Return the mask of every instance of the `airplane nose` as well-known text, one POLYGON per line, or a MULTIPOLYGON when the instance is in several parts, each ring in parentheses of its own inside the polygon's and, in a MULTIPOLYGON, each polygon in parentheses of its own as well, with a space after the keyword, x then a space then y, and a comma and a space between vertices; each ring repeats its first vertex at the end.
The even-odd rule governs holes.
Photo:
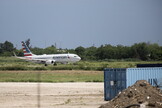
POLYGON ((78 57, 78 61, 82 60, 81 59, 81 57, 78 57))

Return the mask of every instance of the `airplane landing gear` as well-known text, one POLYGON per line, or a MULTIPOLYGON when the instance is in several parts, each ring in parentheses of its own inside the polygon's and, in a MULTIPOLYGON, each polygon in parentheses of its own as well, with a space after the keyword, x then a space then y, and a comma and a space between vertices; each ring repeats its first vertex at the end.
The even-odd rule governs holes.
POLYGON ((57 66, 57 63, 52 64, 55 66, 57 66))

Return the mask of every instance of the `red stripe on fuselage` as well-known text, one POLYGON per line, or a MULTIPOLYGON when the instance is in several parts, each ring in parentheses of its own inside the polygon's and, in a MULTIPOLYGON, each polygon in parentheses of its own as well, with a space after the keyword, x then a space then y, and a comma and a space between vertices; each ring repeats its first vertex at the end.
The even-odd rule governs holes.
POLYGON ((24 54, 24 56, 32 56, 32 54, 24 54))

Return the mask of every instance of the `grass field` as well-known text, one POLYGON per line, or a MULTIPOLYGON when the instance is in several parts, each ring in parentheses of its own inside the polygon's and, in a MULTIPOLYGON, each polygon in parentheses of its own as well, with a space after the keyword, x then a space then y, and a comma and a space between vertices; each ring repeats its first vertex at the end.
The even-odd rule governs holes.
POLYGON ((51 65, 45 66, 42 64, 37 64, 18 59, 14 57, 0 57, 0 82, 102 82, 103 80, 103 72, 104 68, 129 68, 136 67, 137 64, 157 63, 162 63, 162 61, 132 61, 112 60, 108 62, 104 61, 81 61, 74 64, 59 64, 56 66, 51 65))
POLYGON ((58 70, 54 71, 0 71, 0 82, 103 82, 103 72, 101 71, 91 71, 75 70, 58 70))
POLYGON ((136 67, 137 64, 155 63, 162 63, 162 61, 126 61, 118 60, 100 61, 81 61, 74 64, 58 64, 57 66, 49 65, 45 67, 43 64, 37 64, 33 63, 18 59, 14 57, 0 57, 0 70, 92 70, 103 71, 104 68, 127 68, 136 67))

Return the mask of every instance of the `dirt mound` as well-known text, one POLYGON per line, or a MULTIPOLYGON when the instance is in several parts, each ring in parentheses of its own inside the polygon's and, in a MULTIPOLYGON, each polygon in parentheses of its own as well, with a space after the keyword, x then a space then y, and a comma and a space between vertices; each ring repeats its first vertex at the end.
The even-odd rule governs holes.
POLYGON ((138 81, 133 85, 129 87, 121 92, 113 99, 106 104, 99 107, 100 108, 140 108, 138 107, 143 108, 162 108, 162 94, 160 89, 152 86, 146 81, 145 80, 142 80, 138 81))

